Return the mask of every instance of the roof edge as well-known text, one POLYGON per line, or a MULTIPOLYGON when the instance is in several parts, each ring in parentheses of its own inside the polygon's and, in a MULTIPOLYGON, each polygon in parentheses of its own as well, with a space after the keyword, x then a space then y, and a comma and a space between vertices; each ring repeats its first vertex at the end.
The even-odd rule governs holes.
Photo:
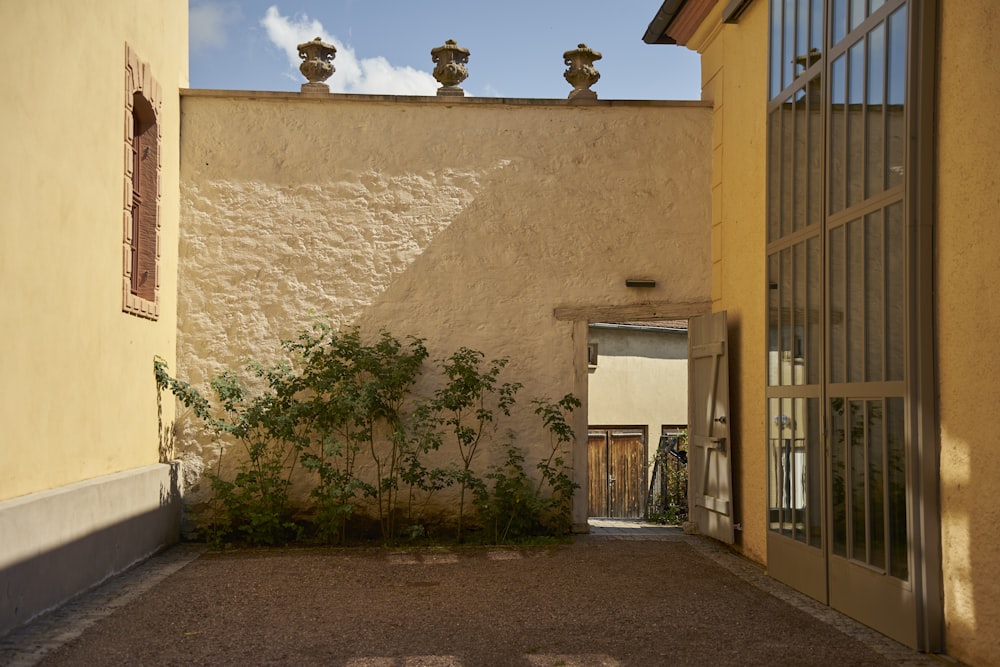
POLYGON ((646 44, 676 44, 676 41, 665 33, 687 0, 665 0, 650 23, 642 39, 646 44))

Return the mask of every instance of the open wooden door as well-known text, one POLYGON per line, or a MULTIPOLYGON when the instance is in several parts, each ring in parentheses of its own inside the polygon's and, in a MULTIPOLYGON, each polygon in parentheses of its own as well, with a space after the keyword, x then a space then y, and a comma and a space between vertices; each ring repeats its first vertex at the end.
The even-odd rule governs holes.
POLYGON ((728 544, 734 542, 731 460, 731 443, 729 435, 729 392, 726 312, 692 318, 689 322, 689 394, 688 398, 689 426, 689 496, 690 520, 696 524, 699 532, 728 544))

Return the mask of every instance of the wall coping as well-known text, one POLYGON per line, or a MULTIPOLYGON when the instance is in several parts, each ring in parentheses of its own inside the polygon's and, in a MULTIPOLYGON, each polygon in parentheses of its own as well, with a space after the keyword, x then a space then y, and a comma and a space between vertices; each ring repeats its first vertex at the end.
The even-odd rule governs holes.
POLYGON ((611 108, 616 107, 694 108, 712 108, 713 103, 709 101, 693 100, 578 100, 534 98, 515 98, 395 95, 370 95, 337 93, 321 94, 304 94, 296 92, 205 89, 180 88, 180 97, 199 97, 233 99, 282 100, 296 100, 314 102, 367 102, 455 106, 460 105, 579 107, 611 108))

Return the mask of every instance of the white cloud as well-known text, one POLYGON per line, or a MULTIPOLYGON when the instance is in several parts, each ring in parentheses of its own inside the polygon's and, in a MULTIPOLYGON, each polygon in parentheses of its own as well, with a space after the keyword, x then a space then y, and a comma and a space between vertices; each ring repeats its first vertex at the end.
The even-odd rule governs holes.
POLYGON ((189 48, 194 52, 210 49, 219 49, 225 47, 227 43, 227 29, 230 24, 234 23, 243 17, 239 7, 230 3, 210 2, 205 2, 189 7, 189 48))
POLYGON ((298 57, 297 45, 318 37, 338 48, 334 62, 335 72, 327 82, 332 92, 366 94, 435 95, 438 85, 431 74, 406 66, 394 66, 384 57, 358 59, 354 50, 326 31, 319 21, 302 14, 291 17, 282 16, 276 6, 270 6, 260 23, 264 27, 271 42, 285 53, 296 80, 306 83, 297 70, 302 60, 298 57))

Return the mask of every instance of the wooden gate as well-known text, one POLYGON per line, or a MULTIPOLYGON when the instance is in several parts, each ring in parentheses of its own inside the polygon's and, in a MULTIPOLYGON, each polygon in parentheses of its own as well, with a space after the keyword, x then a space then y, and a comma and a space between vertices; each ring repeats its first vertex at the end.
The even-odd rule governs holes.
POLYGON ((644 512, 646 467, 645 434, 644 429, 632 428, 590 428, 588 435, 588 465, 589 477, 588 500, 588 517, 642 518, 644 512))

